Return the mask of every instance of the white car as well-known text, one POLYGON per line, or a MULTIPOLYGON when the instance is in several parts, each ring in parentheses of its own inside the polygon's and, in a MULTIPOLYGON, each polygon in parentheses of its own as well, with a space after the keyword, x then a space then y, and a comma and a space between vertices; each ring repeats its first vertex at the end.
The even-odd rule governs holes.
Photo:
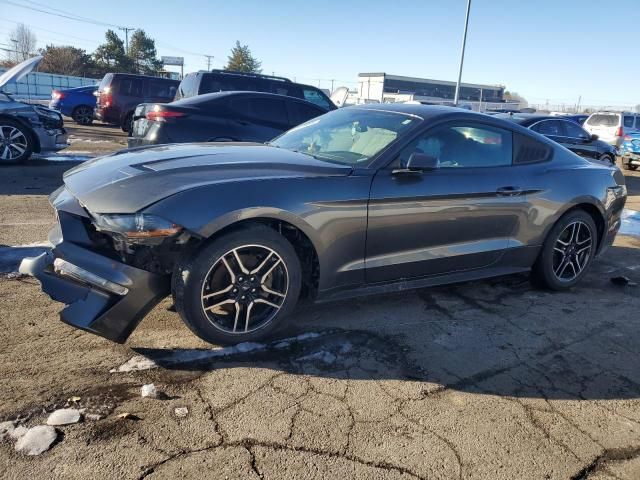
POLYGON ((597 135, 600 139, 617 147, 621 146, 624 137, 627 133, 640 131, 640 114, 628 112, 597 112, 590 115, 584 123, 584 127, 589 133, 597 135))

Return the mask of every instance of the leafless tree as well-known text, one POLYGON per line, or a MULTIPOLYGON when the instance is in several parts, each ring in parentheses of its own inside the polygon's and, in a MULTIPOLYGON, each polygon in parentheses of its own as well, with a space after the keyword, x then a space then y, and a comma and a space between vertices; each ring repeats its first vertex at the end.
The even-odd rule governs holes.
POLYGON ((36 36, 33 31, 23 24, 18 24, 15 29, 10 32, 7 43, 13 48, 13 52, 9 52, 9 59, 16 63, 21 62, 33 56, 36 50, 36 45, 37 41, 36 36))

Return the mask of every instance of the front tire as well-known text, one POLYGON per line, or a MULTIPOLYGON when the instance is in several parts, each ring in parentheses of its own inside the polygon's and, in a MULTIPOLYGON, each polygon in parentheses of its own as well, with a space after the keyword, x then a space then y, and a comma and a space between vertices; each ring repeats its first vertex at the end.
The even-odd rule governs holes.
POLYGON ((234 344, 242 342, 262 340, 278 329, 284 326, 299 297, 301 282, 301 268, 299 260, 291 244, 274 230, 265 226, 254 226, 229 233, 218 238, 197 252, 179 266, 173 276, 173 286, 176 309, 187 326, 199 337, 208 342, 218 344, 234 344))
POLYGON ((0 164, 11 164, 22 163, 29 159, 33 151, 33 139, 30 131, 24 126, 18 122, 8 119, 0 119, 0 164))
POLYGON ((608 154, 604 154, 599 157, 599 160, 604 162, 608 162, 614 165, 615 165, 615 158, 608 154))
POLYGON ((566 214, 558 220, 549 233, 545 241, 539 256, 532 270, 532 280, 536 285, 553 290, 559 291, 569 289, 579 282, 588 269, 595 254, 597 246, 597 231, 594 221, 590 215, 582 210, 576 210, 566 214))

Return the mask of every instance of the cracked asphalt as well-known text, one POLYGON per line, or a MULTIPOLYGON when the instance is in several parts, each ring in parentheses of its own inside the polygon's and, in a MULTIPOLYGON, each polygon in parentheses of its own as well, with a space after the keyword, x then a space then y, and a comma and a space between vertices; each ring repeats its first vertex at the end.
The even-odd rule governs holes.
MULTIPOLYGON (((58 428, 58 443, 37 458, 17 454, 9 440, 0 441, 0 470, 5 478, 87 478, 166 479, 204 477, 238 479, 360 478, 365 479, 640 479, 640 302, 637 285, 617 286, 609 278, 622 275, 640 284, 640 238, 620 236, 613 248, 595 264, 580 287, 562 294, 533 289, 524 275, 320 305, 300 305, 290 330, 278 333, 281 338, 314 331, 319 335, 260 350, 220 357, 206 357, 209 346, 192 335, 165 301, 152 311, 125 345, 117 345, 64 325, 56 318, 60 306, 44 296, 33 279, 6 275, 0 279, 0 421, 18 419, 27 427, 44 423, 49 412, 68 403, 104 418, 58 428), (158 368, 109 373, 136 356, 153 359, 158 368), (153 382, 165 395, 160 399, 140 398, 140 386, 153 382), (182 419, 174 414, 176 407, 188 407, 188 415, 182 419)), ((42 241, 53 218, 45 200, 68 165, 34 164, 19 171, 10 166, 0 184, 0 217, 2 245, 23 245, 42 241)), ((640 175, 628 177, 629 187, 637 188, 640 175)))

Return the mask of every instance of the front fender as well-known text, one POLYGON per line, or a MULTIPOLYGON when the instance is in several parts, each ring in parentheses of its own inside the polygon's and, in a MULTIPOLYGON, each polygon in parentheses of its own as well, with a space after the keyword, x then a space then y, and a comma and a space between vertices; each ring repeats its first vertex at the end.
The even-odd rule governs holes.
POLYGON ((364 262, 367 216, 367 206, 371 176, 346 176, 286 178, 256 181, 220 183, 195 188, 175 194, 148 207, 145 212, 160 216, 182 226, 202 238, 208 238, 229 225, 251 219, 273 219, 288 222, 303 232, 309 239, 316 250, 320 264, 320 289, 360 283, 364 280, 364 262))

